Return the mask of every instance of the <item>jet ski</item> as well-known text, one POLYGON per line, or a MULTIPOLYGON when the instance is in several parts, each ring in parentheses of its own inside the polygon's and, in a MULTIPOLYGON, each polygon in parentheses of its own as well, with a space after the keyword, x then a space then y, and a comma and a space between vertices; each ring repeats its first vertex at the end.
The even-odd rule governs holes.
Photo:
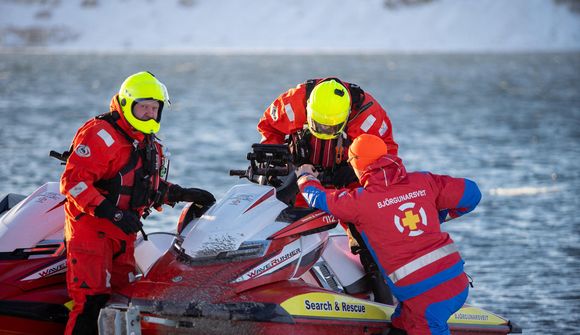
MULTIPOLYGON (((203 213, 191 203, 184 208, 174 231, 153 233, 137 238, 135 253, 139 276, 123 293, 113 295, 99 317, 99 334, 108 334, 387 334, 395 305, 375 301, 371 280, 361 264, 358 256, 351 253, 346 234, 336 231, 337 219, 321 210, 290 206, 298 191, 288 148, 282 145, 254 144, 247 158, 250 164, 247 170, 231 170, 230 175, 246 178, 252 182, 233 186, 219 201, 203 213)), ((72 302, 67 296, 65 279, 66 263, 63 236, 64 215, 63 206, 65 199, 59 192, 57 183, 47 183, 27 197, 11 194, 0 201, 0 334, 62 334, 72 302)), ((521 328, 506 318, 474 306, 465 305, 448 320, 452 334, 504 334, 521 333, 521 328)))

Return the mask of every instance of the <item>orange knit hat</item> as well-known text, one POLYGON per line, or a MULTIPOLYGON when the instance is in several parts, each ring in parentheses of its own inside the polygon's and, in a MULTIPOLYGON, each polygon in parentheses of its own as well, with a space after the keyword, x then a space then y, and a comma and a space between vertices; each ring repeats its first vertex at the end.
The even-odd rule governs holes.
POLYGON ((356 138, 350 146, 348 152, 348 161, 355 170, 363 171, 371 164, 381 157, 387 154, 387 146, 382 139, 377 136, 369 134, 362 134, 356 138))

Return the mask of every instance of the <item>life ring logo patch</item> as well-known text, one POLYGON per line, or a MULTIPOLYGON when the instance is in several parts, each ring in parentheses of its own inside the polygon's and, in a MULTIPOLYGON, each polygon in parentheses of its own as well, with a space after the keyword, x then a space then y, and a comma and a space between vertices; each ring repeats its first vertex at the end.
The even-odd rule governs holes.
POLYGON ((90 149, 88 146, 81 144, 82 145, 78 145, 75 151, 76 154, 81 157, 90 157, 91 153, 90 149))
POLYGON ((402 213, 402 216, 396 215, 394 217, 394 222, 397 229, 400 233, 405 233, 403 232, 408 231, 408 236, 412 237, 421 235, 424 231, 420 229, 420 225, 427 226, 427 217, 424 209, 421 206, 418 210, 414 208, 416 203, 410 202, 402 205, 398 208, 402 213))
POLYGON ((278 119, 278 110, 277 108, 273 103, 270 108, 270 115, 273 121, 277 121, 278 119))

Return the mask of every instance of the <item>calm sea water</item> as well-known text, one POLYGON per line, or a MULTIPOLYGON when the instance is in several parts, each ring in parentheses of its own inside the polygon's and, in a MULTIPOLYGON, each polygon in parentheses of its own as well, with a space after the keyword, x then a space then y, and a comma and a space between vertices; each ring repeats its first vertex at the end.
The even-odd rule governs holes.
MULTIPOLYGON (((163 115, 161 135, 171 154, 170 180, 182 185, 207 188, 219 197, 239 181, 228 175, 228 170, 246 168, 245 154, 253 143, 260 140, 255 127, 264 109, 282 91, 312 77, 338 76, 371 92, 390 114, 401 154, 409 170, 423 170, 471 178, 478 183, 484 194, 483 200, 474 213, 444 225, 458 243, 466 262, 466 269, 476 281, 468 302, 507 316, 523 326, 527 334, 580 334, 580 220, 578 214, 580 183, 580 54, 478 55, 369 55, 329 56, 149 55, 116 56, 0 54, 0 193, 28 194, 46 181, 58 181, 62 168, 57 161, 48 157, 49 149, 66 150, 77 128, 88 118, 107 111, 110 98, 127 75, 142 70, 152 71, 168 86, 173 104, 163 115)), ((170 229, 178 219, 179 207, 153 216, 145 222, 147 230, 170 229)))

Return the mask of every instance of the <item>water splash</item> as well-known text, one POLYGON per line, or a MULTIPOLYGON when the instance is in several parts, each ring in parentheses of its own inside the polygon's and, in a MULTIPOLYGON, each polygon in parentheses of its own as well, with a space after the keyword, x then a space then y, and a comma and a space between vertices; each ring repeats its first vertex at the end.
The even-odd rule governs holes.
POLYGON ((553 186, 551 187, 525 187, 503 188, 494 188, 489 190, 489 194, 493 195, 502 196, 512 197, 517 196, 529 196, 548 193, 552 193, 561 191, 560 187, 553 186))

